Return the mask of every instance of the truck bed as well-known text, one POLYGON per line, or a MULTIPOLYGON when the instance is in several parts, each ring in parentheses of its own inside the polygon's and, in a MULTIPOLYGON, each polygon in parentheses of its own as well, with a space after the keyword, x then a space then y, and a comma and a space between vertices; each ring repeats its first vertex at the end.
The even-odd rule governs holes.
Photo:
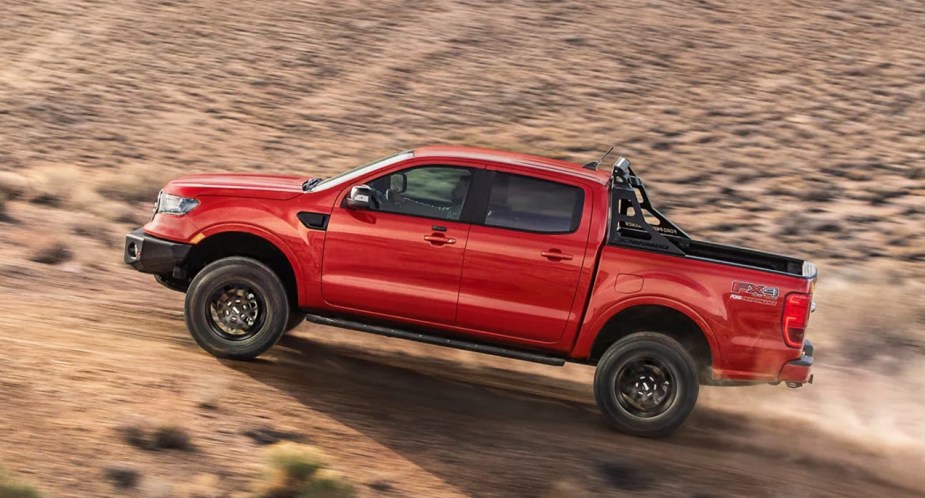
POLYGON ((810 277, 814 270, 808 267, 803 260, 777 254, 750 249, 696 240, 671 237, 666 237, 674 243, 689 257, 777 272, 800 277, 810 277))
POLYGON ((614 166, 611 195, 611 223, 607 244, 658 252, 717 263, 733 265, 805 278, 815 277, 816 272, 814 265, 800 259, 756 250, 695 240, 653 207, 643 182, 633 172, 628 163, 622 159, 614 166))

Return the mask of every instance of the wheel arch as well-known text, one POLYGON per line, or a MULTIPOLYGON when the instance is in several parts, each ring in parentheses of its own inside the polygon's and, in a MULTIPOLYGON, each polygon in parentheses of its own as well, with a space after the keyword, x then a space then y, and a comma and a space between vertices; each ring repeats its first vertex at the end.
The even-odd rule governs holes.
POLYGON ((208 264, 218 259, 233 256, 250 257, 265 264, 274 271, 283 283, 292 306, 298 307, 303 297, 299 279, 301 268, 295 255, 283 241, 273 234, 249 225, 235 225, 214 228, 208 231, 204 231, 196 237, 204 237, 190 251, 184 264, 188 273, 187 278, 191 279, 208 264))
POLYGON ((588 362, 596 363, 610 346, 617 341, 635 332, 655 332, 667 335, 678 341, 692 356, 697 364, 698 370, 702 379, 707 381, 712 375, 712 367, 717 364, 719 353, 714 339, 709 332, 706 324, 699 316, 670 302, 640 303, 625 306, 613 311, 597 331, 589 350, 588 362))

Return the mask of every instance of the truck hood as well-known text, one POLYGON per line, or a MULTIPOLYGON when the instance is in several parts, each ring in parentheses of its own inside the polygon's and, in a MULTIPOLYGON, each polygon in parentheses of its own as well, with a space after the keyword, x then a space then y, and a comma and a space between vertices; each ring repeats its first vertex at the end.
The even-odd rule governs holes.
POLYGON ((253 174, 201 174, 180 177, 168 183, 164 190, 169 193, 186 197, 194 197, 202 195, 228 196, 237 197, 288 200, 303 193, 302 184, 309 178, 300 176, 253 174))

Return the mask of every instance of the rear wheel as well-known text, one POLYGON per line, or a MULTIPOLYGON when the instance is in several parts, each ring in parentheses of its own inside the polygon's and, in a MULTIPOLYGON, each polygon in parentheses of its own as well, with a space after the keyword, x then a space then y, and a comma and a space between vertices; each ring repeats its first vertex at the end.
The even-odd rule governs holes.
POLYGON ((290 314, 286 291, 278 276, 264 264, 250 258, 230 257, 218 260, 205 267, 193 280, 186 295, 185 308, 185 320, 191 335, 201 347, 216 357, 236 359, 253 359, 273 346, 286 329, 290 314))
POLYGON ((595 397, 599 407, 610 424, 617 429, 628 434, 645 437, 657 437, 669 434, 683 424, 695 405, 699 394, 699 384, 695 362, 686 349, 674 339, 659 333, 641 332, 629 335, 614 343, 604 354, 598 364, 594 381, 595 397))

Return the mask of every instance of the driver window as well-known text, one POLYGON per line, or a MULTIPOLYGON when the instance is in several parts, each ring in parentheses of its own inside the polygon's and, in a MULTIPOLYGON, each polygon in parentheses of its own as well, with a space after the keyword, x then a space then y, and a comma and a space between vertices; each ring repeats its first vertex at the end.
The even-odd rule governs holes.
POLYGON ((472 169, 453 166, 434 165, 411 168, 380 177, 368 183, 375 199, 376 210, 381 211, 454 221, 459 221, 471 185, 472 169))

